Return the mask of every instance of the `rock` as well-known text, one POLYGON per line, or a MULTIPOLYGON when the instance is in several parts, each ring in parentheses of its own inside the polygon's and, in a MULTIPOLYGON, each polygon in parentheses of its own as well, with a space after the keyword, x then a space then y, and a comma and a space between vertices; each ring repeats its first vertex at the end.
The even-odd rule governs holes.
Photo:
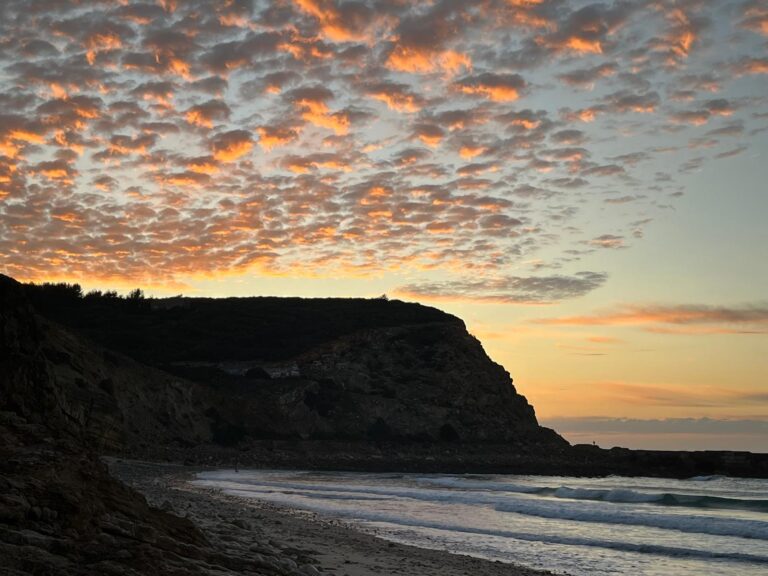
POLYGON ((235 526, 244 530, 252 530, 252 525, 246 520, 242 518, 237 518, 230 523, 235 526))

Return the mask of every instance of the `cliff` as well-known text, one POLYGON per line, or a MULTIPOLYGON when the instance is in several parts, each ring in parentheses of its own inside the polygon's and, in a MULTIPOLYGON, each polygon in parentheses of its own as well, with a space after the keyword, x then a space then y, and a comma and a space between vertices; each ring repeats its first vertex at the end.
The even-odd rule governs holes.
MULTIPOLYGON (((380 445, 384 444, 497 445, 511 451, 541 445, 562 448, 568 444, 552 431, 538 426, 533 409, 516 391, 508 373, 490 359, 458 318, 425 306, 389 300, 265 298, 130 300, 108 297, 88 297, 29 285, 26 289, 38 310, 81 336, 79 340, 52 324, 49 330, 61 358, 58 373, 79 379, 79 386, 66 385, 67 406, 94 404, 89 416, 94 434, 101 434, 107 450, 116 451, 155 447, 237 446, 243 450, 262 441, 328 441, 380 445), (73 362, 82 370, 74 377, 73 362), (92 342, 111 347, 109 352, 92 342)), ((187 450, 186 458, 195 458, 194 450, 187 450)))
MULTIPOLYGON (((0 556, 4 573, 67 574, 141 574, 151 566, 172 566, 166 556, 183 553, 200 556, 193 551, 204 543, 202 535, 187 521, 150 508, 142 497, 113 479, 83 437, 87 411, 70 394, 68 381, 59 378, 55 367, 65 352, 56 346, 57 335, 34 314, 19 285, 4 277, 0 277, 0 556)), ((88 377, 74 365, 72 371, 88 377)))
POLYGON ((297 555, 268 545, 263 534, 257 538, 247 520, 214 517, 204 533, 190 520, 150 506, 144 497, 113 478, 99 456, 105 451, 134 451, 159 445, 187 447, 210 440, 210 427, 202 409, 209 406, 203 390, 195 385, 89 343, 35 314, 20 284, 0 274, 0 574, 141 576, 146 574, 304 576, 309 573, 296 564, 297 555), (232 539, 231 530, 248 529, 249 538, 232 539))

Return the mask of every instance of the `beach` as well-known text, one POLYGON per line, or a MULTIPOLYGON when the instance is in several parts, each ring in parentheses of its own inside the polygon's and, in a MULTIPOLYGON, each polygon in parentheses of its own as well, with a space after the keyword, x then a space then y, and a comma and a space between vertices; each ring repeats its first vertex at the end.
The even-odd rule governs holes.
MULTIPOLYGON (((276 506, 257 500, 228 495, 219 490, 192 485, 191 481, 202 468, 134 461, 110 459, 108 463, 111 473, 144 495, 150 504, 188 518, 199 527, 211 544, 220 548, 223 555, 255 558, 267 573, 316 575, 365 576, 396 574, 404 576, 541 576, 550 573, 472 557, 394 543, 357 531, 340 521, 324 519, 315 514, 276 506)), ((211 574, 228 573, 211 567, 211 574)))

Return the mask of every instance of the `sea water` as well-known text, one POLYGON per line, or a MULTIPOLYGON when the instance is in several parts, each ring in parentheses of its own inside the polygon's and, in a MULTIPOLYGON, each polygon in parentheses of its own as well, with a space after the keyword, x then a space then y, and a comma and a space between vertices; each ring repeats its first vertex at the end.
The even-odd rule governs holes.
POLYGON ((199 473, 196 483, 219 488, 230 494, 253 498, 344 520, 359 529, 393 541, 578 576, 615 575, 768 575, 768 481, 712 476, 678 480, 637 477, 576 478, 559 476, 390 474, 293 471, 223 470, 199 473))

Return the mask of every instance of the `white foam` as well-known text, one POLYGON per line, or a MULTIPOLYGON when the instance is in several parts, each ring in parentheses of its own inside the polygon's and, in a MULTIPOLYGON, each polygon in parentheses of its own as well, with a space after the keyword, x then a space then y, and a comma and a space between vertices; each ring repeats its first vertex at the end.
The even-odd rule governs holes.
MULTIPOLYGON (((734 551, 721 551, 655 544, 631 542, 579 536, 551 534, 513 530, 489 529, 442 521, 408 517, 390 513, 344 509, 331 509, 319 504, 305 504, 301 507, 320 513, 331 513, 336 516, 353 518, 358 521, 386 524, 411 528, 424 528, 449 532, 455 534, 467 534, 491 536, 517 540, 599 548, 621 551, 642 553, 681 558, 717 559, 756 563, 768 563, 768 556, 734 551)), ((253 490, 226 490, 231 494, 241 496, 252 496, 253 490)), ((293 503, 292 499, 278 496, 271 500, 289 505, 293 503)))
MULTIPOLYGON (((700 514, 688 515, 643 510, 631 504, 649 502, 648 498, 657 496, 622 490, 597 490, 561 488, 554 491, 561 493, 561 498, 580 498, 570 501, 540 497, 530 494, 503 493, 468 490, 438 490, 391 485, 353 484, 343 482, 291 481, 267 480, 262 477, 220 472, 206 472, 199 475, 200 482, 244 495, 254 491, 256 496, 269 492, 293 493, 308 498, 345 501, 380 499, 408 499, 426 502, 458 504, 489 507, 501 512, 507 512, 542 518, 567 520, 583 523, 596 523, 631 526, 642 526, 683 532, 761 540, 768 540, 768 521, 700 514), (626 503, 605 505, 601 501, 613 497, 615 502, 626 503)), ((652 510, 665 510, 655 506, 652 510)))

